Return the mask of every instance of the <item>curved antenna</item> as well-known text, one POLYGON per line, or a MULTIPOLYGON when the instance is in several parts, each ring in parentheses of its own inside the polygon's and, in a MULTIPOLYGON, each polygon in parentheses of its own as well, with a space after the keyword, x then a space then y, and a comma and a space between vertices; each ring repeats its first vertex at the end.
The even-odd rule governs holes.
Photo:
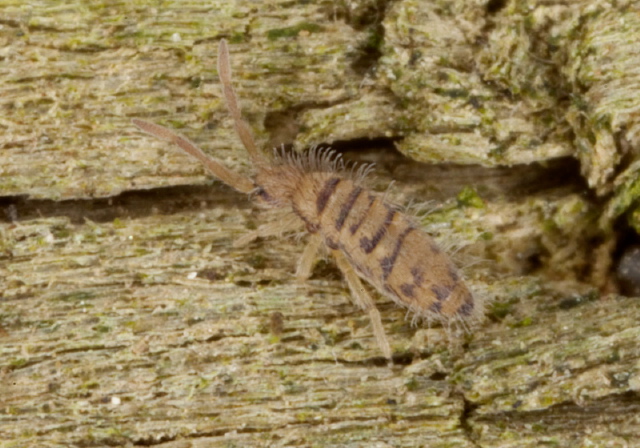
POLYGON ((232 79, 229 52, 226 40, 222 39, 219 44, 218 61, 218 69, 219 77, 222 83, 223 92, 227 106, 234 121, 235 129, 240 139, 247 150, 253 163, 258 166, 263 166, 269 163, 258 149, 248 124, 243 119, 238 104, 237 97, 231 82, 232 79))
POLYGON ((251 180, 230 170, 214 159, 208 156, 198 147, 186 138, 175 133, 169 129, 151 122, 139 119, 132 119, 132 123, 145 132, 160 139, 169 141, 177 145, 187 153, 194 157, 204 164, 206 168, 220 180, 237 190, 244 193, 249 193, 255 189, 255 186, 251 180))

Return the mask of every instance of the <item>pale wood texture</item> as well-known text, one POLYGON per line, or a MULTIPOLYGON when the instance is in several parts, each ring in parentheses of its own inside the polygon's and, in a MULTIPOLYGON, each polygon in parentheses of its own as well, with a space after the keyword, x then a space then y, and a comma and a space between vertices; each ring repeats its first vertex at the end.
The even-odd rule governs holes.
POLYGON ((184 1, 180 2, 1 2, 0 9, 0 199, 4 214, 0 229, 0 446, 240 446, 431 447, 640 446, 640 306, 637 299, 599 292, 616 290, 609 270, 616 239, 612 223, 635 201, 632 171, 616 179, 624 151, 637 144, 636 73, 627 57, 633 47, 615 45, 638 17, 635 4, 600 2, 438 2, 268 2, 184 1), (177 149, 138 132, 130 123, 132 117, 148 118, 182 132, 235 171, 250 173, 248 158, 240 146, 223 103, 215 67, 216 46, 221 37, 229 39, 233 72, 244 113, 264 147, 285 142, 301 148, 310 143, 378 138, 420 161, 476 162, 493 168, 423 165, 386 151, 348 152, 354 158, 379 162, 370 186, 381 192, 394 179, 389 195, 400 202, 436 200, 434 213, 419 217, 441 243, 471 244, 459 261, 469 265, 471 255, 490 260, 465 269, 474 290, 495 298, 485 325, 451 345, 444 329, 414 325, 402 309, 375 297, 397 363, 389 368, 381 357, 366 314, 357 308, 333 261, 319 261, 307 283, 296 283, 295 270, 305 239, 261 239, 241 248, 232 243, 277 216, 252 207, 249 198, 208 179, 200 166, 177 149), (603 202, 591 198, 579 172, 601 194, 623 184, 628 187, 602 216, 603 202), (630 72, 629 78, 609 68, 602 77, 594 70, 605 62, 630 72), (552 60, 541 57, 556 47, 552 60))

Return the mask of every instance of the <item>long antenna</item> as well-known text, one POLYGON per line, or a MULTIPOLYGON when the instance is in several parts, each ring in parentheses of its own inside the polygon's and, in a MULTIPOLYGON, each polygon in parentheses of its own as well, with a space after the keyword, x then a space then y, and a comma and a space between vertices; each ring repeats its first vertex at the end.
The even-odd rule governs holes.
POLYGON ((258 149, 249 126, 243 119, 238 105, 237 96, 233 88, 231 81, 232 78, 229 53, 226 40, 222 39, 219 44, 218 61, 218 71, 227 105, 234 122, 235 129, 240 139, 247 150, 252 161, 258 167, 268 164, 268 162, 263 155, 258 149))
POLYGON ((203 151, 190 141, 184 137, 164 127, 151 122, 139 119, 132 119, 133 124, 143 131, 160 139, 169 141, 177 145, 187 153, 199 160, 212 173, 222 181, 239 191, 245 193, 249 193, 255 189, 255 186, 251 180, 230 170, 214 159, 206 155, 203 151))

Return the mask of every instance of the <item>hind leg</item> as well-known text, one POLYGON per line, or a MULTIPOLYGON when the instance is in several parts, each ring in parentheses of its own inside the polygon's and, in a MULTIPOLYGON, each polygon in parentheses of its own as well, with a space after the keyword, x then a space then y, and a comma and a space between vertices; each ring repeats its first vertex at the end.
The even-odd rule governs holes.
POLYGON ((365 289, 360 279, 348 261, 340 251, 332 251, 338 266, 342 272, 352 293, 355 298, 357 303, 362 309, 368 313, 377 343, 385 358, 391 361, 392 357, 392 352, 383 327, 380 314, 375 305, 374 301, 365 289))

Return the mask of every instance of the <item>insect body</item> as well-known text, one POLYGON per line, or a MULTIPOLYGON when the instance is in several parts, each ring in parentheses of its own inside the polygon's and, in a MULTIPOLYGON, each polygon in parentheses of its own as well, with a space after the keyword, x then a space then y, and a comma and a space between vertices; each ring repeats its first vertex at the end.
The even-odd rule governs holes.
POLYGON ((232 85, 228 51, 226 41, 221 40, 219 50, 218 69, 223 87, 223 91, 238 134, 248 152, 257 171, 253 179, 239 175, 206 155, 190 141, 161 126, 134 118, 133 123, 147 133, 173 142, 198 159, 218 178, 238 191, 255 194, 258 200, 269 206, 289 209, 297 220, 265 224, 236 243, 245 243, 259 236, 264 237, 299 228, 302 223, 311 235, 309 242, 298 264, 297 277, 301 280, 308 278, 315 258, 322 243, 330 250, 343 274, 358 305, 368 312, 377 342, 385 357, 390 359, 392 354, 376 306, 359 279, 364 278, 381 293, 415 313, 418 317, 465 324, 479 320, 483 313, 482 306, 471 294, 454 264, 429 235, 415 225, 409 217, 360 184, 367 170, 362 168, 354 175, 339 169, 342 165, 341 160, 330 151, 313 151, 307 156, 288 156, 280 153, 269 159, 258 150, 248 126, 242 119, 232 85))

